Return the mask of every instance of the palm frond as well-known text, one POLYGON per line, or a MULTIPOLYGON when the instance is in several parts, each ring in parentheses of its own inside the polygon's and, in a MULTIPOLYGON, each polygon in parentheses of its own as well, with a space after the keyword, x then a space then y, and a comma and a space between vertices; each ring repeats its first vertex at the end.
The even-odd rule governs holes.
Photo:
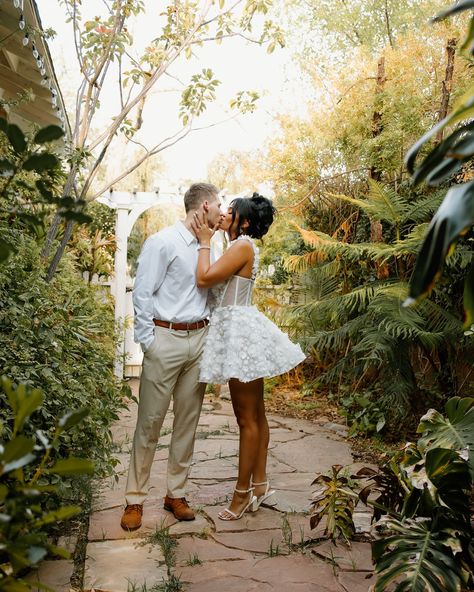
POLYGON ((344 243, 337 240, 322 232, 304 229, 294 223, 304 242, 309 246, 315 249, 319 257, 331 259, 340 258, 345 261, 352 264, 359 264, 361 260, 367 259, 375 261, 383 261, 389 258, 393 255, 394 246, 383 243, 344 243))
POLYGON ((373 180, 369 180, 369 191, 368 196, 362 199, 355 198, 341 194, 331 194, 332 197, 359 207, 368 214, 370 218, 381 221, 384 220, 395 225, 400 225, 406 217, 405 214, 409 203, 389 186, 384 186, 373 180))
POLYGON ((440 205, 445 194, 441 193, 435 194, 431 194, 416 200, 407 207, 405 214, 405 219, 418 223, 424 222, 430 219, 440 205))

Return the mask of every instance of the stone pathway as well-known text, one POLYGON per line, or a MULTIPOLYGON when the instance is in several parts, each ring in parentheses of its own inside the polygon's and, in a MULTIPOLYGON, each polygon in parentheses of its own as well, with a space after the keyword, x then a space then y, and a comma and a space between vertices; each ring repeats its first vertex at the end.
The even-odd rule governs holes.
MULTIPOLYGON (((195 522, 177 522, 171 514, 163 509, 164 483, 172 417, 168 413, 153 464, 151 482, 153 486, 144 508, 144 520, 142 528, 132 533, 123 532, 119 524, 123 506, 123 494, 136 414, 136 405, 132 405, 114 428, 114 441, 120 448, 117 480, 102 483, 91 514, 86 555, 84 591, 122 592, 171 591, 182 589, 172 585, 179 579, 185 592, 252 592, 366 592, 373 582, 369 543, 354 542, 349 550, 343 543, 336 546, 327 541, 307 543, 321 535, 322 529, 312 531, 308 522, 314 473, 325 472, 334 464, 350 465, 354 471, 361 466, 353 462, 349 447, 342 435, 344 427, 334 424, 318 425, 309 421, 268 415, 271 433, 268 467, 272 487, 278 492, 271 499, 272 506, 262 507, 254 514, 248 513, 239 521, 223 522, 216 515, 230 497, 237 473, 238 430, 229 400, 206 398, 198 429, 193 463, 187 497, 198 513, 195 522), (173 567, 165 546, 170 540, 166 532, 175 540, 173 567)), ((56 561, 56 590, 69 590, 59 564, 67 563, 56 561)), ((368 513, 356 514, 356 526, 359 531, 367 531, 370 520, 368 513)), ((137 391, 138 381, 132 381, 133 391, 137 391)))

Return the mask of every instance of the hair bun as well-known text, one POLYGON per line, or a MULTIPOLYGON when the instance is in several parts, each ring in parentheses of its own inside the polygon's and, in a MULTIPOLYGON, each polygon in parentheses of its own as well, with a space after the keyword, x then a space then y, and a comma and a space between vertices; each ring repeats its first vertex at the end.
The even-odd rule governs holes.
POLYGON ((252 231, 250 234, 256 238, 260 238, 267 233, 276 213, 276 210, 270 200, 256 192, 254 192, 249 200, 252 206, 254 213, 252 227, 252 231))

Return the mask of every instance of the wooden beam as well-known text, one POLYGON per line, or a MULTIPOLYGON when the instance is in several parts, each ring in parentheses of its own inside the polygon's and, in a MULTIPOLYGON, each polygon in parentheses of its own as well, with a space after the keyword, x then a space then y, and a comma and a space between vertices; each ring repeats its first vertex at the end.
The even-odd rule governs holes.
POLYGON ((18 67, 20 60, 19 56, 7 50, 4 50, 3 53, 10 67, 10 69, 16 72, 18 71, 18 67))
POLYGON ((48 88, 41 86, 41 77, 38 72, 36 81, 32 81, 31 79, 25 78, 18 73, 13 72, 8 68, 0 64, 0 88, 5 84, 10 83, 23 89, 31 88, 37 97, 43 98, 46 100, 51 100, 51 93, 48 88))
MULTIPOLYGON (((61 125, 61 120, 55 116, 54 112, 51 110, 42 109, 36 102, 27 102, 21 103, 15 107, 10 107, 10 112, 16 114, 33 123, 36 123, 41 126, 50 124, 61 125)), ((15 100, 16 95, 11 93, 6 89, 4 95, 4 100, 15 100)))
MULTIPOLYGON (((25 87, 21 85, 11 81, 4 79, 0 81, 0 87, 4 89, 8 93, 12 96, 13 99, 17 99, 19 94, 25 91, 29 90, 29 86, 25 87)), ((54 108, 50 101, 44 98, 45 97, 40 97, 35 94, 33 89, 31 89, 35 98, 29 103, 35 103, 41 111, 46 111, 54 113, 54 108)))

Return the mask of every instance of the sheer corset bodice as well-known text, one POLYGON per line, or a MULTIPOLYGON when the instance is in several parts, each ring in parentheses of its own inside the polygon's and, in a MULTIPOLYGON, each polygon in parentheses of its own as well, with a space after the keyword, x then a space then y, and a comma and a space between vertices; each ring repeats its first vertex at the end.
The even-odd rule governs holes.
POLYGON ((250 278, 246 278, 239 276, 232 276, 225 284, 222 293, 222 295, 218 304, 219 307, 232 306, 251 306, 252 293, 254 283, 254 279, 250 278))
POLYGON ((212 300, 212 311, 207 338, 200 364, 200 381, 213 384, 225 384, 231 378, 235 378, 242 382, 249 382, 258 378, 275 376, 287 372, 303 360, 305 356, 298 345, 292 343, 284 333, 255 307, 251 305, 252 294, 258 267, 258 249, 249 237, 242 235, 237 240, 248 240, 252 244, 254 255, 251 279, 234 275, 208 292, 212 300))

